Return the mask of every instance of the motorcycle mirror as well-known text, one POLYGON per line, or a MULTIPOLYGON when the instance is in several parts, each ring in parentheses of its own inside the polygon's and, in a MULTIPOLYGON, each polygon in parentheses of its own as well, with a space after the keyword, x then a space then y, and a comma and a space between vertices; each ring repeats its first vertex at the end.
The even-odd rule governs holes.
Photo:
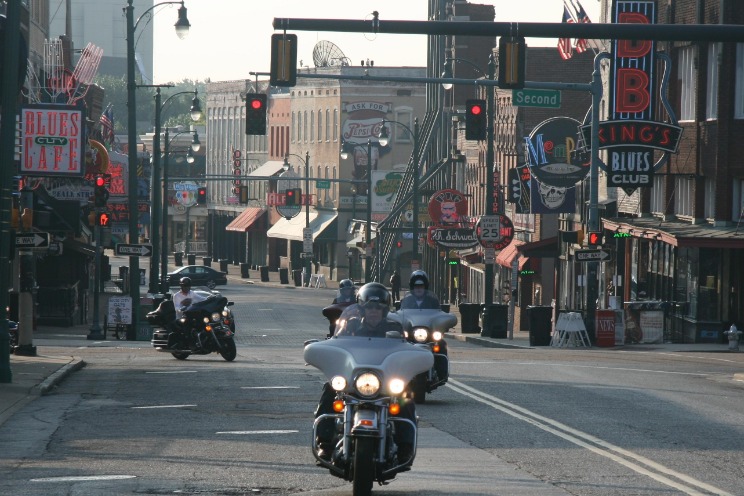
POLYGON ((234 302, 232 301, 228 301, 227 306, 233 306, 234 304, 234 302))
POLYGON ((386 338, 401 339, 402 341, 403 337, 402 334, 398 331, 387 331, 386 334, 386 338))

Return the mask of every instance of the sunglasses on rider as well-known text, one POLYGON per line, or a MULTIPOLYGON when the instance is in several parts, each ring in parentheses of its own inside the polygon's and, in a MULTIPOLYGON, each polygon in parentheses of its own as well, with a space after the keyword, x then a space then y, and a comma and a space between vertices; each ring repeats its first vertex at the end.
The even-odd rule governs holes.
POLYGON ((377 302, 370 302, 364 305, 365 310, 366 309, 377 310, 381 310, 385 308, 385 305, 377 302))

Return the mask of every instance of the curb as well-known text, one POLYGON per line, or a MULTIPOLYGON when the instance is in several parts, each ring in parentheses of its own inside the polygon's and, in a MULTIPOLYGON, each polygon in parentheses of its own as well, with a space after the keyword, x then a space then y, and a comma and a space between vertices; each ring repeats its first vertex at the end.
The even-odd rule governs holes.
POLYGON ((475 344, 483 347, 494 348, 523 349, 531 349, 534 347, 517 343, 506 343, 486 338, 483 338, 476 334, 471 336, 458 333, 454 334, 446 334, 445 336, 454 338, 459 341, 475 344))
POLYGON ((72 361, 62 367, 51 375, 40 384, 33 389, 32 392, 39 395, 46 395, 65 378, 71 373, 80 369, 87 364, 81 358, 73 357, 72 361))

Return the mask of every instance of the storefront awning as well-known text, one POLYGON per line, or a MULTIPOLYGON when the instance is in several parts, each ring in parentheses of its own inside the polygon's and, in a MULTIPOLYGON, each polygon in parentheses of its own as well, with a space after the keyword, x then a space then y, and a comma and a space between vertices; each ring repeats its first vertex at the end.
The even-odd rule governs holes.
POLYGON ((558 236, 547 238, 521 245, 517 249, 524 257, 533 258, 557 258, 559 255, 559 251, 558 236))
POLYGON ((225 228, 226 231, 239 232, 247 232, 266 211, 264 208, 258 207, 248 207, 231 222, 225 228))
POLYGON ((364 239, 362 235, 357 235, 359 236, 356 236, 346 243, 347 248, 357 248, 357 243, 362 243, 364 239))
POLYGON ((624 218, 602 218, 603 228, 617 234, 627 234, 634 238, 659 241, 676 247, 699 248, 744 249, 744 237, 738 223, 724 226, 714 226, 707 224, 693 224, 689 221, 675 220, 667 220, 661 221, 656 217, 640 218, 624 218))
MULTIPOLYGON (((282 218, 268 230, 267 237, 272 238, 280 238, 292 241, 303 241, 303 230, 306 224, 305 212, 303 210, 300 214, 289 220, 282 218)), ((312 230, 314 241, 337 218, 337 213, 331 213, 312 211, 310 213, 310 224, 309 226, 312 230)))
POLYGON ((248 174, 248 176, 267 177, 273 176, 278 172, 282 171, 284 167, 284 161, 268 161, 261 165, 255 170, 248 174))
MULTIPOLYGON (((512 243, 500 251, 496 258, 496 263, 505 267, 511 269, 513 260, 519 255, 518 247, 524 244, 524 242, 517 240, 513 240, 512 243)), ((521 271, 528 260, 528 257, 520 257, 518 268, 521 271)))

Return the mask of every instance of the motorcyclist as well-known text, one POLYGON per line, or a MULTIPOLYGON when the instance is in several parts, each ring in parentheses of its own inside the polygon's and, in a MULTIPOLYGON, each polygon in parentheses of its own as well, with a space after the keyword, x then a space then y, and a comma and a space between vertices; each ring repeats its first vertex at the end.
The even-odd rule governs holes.
POLYGON ((180 319, 183 315, 184 310, 192 304, 205 300, 205 298, 191 290, 192 280, 188 277, 182 277, 179 282, 180 286, 180 291, 173 296, 172 298, 176 313, 176 320, 180 319))
POLYGON ((352 303, 356 301, 355 287, 353 282, 349 279, 345 279, 339 282, 339 289, 337 294, 332 303, 332 304, 345 303, 352 303))
MULTIPOLYGON (((380 337, 385 338, 387 331, 396 331, 402 334, 403 330, 399 323, 386 319, 391 303, 391 296, 383 284, 373 282, 363 285, 357 295, 357 305, 361 315, 361 319, 351 319, 344 328, 337 333, 338 336, 380 337)), ((330 459, 333 449, 334 423, 328 420, 318 426, 318 436, 319 456, 326 459, 330 459)), ((395 439, 398 448, 399 460, 409 459, 412 455, 415 432, 408 426, 404 425, 397 429, 395 439)), ((333 403, 336 393, 327 381, 323 387, 321 398, 315 412, 315 418, 323 414, 333 413, 333 403)), ((416 423, 415 406, 413 400, 402 402, 401 416, 416 423)))
POLYGON ((411 275, 409 282, 410 292, 405 296, 401 302, 401 309, 441 309, 439 301, 434 294, 428 291, 429 285, 429 279, 427 273, 421 270, 416 270, 411 275))

